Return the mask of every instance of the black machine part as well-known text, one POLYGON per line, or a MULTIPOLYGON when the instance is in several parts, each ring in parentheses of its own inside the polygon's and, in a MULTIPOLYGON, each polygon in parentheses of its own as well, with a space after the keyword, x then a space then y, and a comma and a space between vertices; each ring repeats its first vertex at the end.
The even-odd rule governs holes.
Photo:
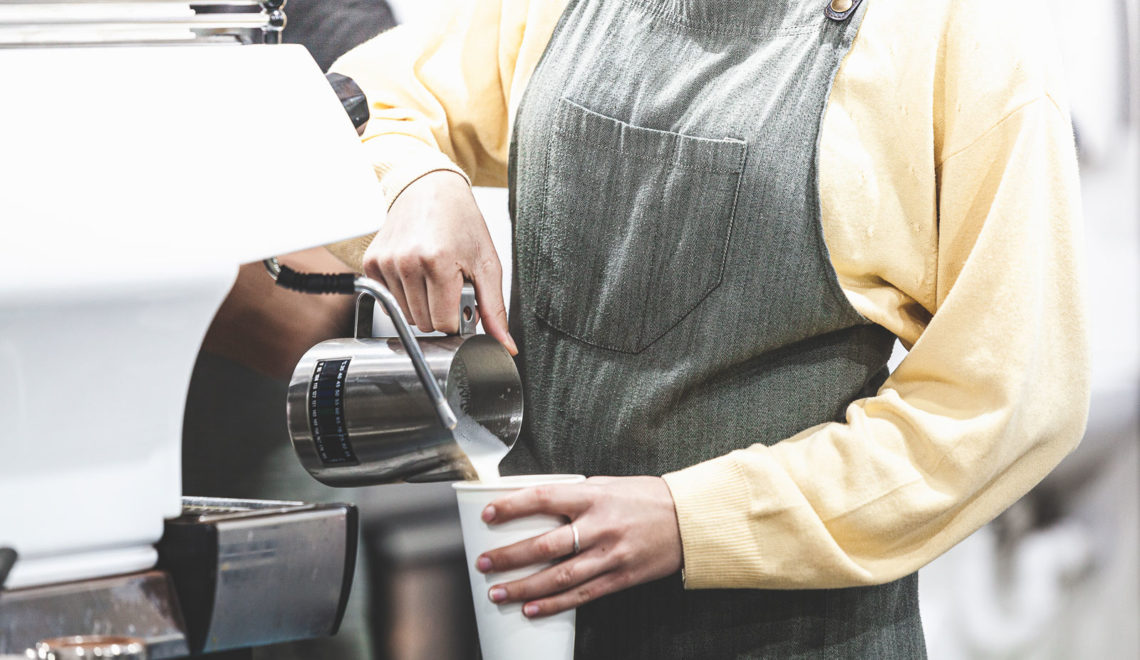
POLYGON ((330 73, 325 76, 331 86, 332 86, 358 133, 362 135, 370 118, 370 113, 367 99, 363 91, 352 78, 336 73, 330 73))
POLYGON ((2 589, 9 573, 14 565, 17 558, 17 553, 12 548, 0 548, 0 589, 2 589))

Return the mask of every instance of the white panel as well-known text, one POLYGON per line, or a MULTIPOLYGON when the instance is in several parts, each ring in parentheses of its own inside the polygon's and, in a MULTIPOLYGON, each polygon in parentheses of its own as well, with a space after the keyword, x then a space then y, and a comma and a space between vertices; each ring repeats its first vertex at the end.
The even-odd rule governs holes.
POLYGON ((81 277, 89 295, 106 295, 108 285, 137 287, 157 273, 180 278, 206 265, 233 265, 373 231, 384 218, 377 183, 348 118, 307 51, 299 46, 204 47, 0 50, 0 85, 6 100, 0 107, 0 214, 6 239, 0 243, 0 297, 32 299, 71 286, 81 277))
POLYGON ((202 337, 242 263, 365 233, 380 225, 382 214, 375 177, 342 107, 303 47, 259 47, 0 50, 0 223, 4 238, 0 243, 0 546, 12 546, 21 554, 11 579, 22 586, 142 569, 153 563, 152 545, 162 534, 163 519, 180 513, 181 430, 188 383, 202 337))

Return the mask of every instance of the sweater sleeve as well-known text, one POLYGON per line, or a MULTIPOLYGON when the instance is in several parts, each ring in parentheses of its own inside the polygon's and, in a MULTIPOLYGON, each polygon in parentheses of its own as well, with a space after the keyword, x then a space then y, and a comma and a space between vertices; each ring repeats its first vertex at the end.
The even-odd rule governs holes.
POLYGON ((1090 393, 1079 228, 1079 192, 1070 119, 1049 95, 1043 95, 1010 112, 971 143, 945 158, 939 167, 938 302, 932 318, 904 361, 875 396, 850 404, 844 422, 819 425, 773 446, 756 445, 665 476, 676 503, 682 538, 687 588, 828 588, 882 583, 910 574, 983 525, 1036 484, 1076 445, 1083 433, 1090 393))
MULTIPOLYGON (((338 59, 330 70, 352 77, 363 89, 370 103, 371 118, 363 138, 388 207, 408 185, 431 171, 454 171, 475 185, 506 186, 510 128, 515 106, 560 14, 560 4, 546 0, 451 0, 434 20, 398 26, 361 45, 338 59)), ((358 269, 372 235, 330 246, 343 261, 358 269)))

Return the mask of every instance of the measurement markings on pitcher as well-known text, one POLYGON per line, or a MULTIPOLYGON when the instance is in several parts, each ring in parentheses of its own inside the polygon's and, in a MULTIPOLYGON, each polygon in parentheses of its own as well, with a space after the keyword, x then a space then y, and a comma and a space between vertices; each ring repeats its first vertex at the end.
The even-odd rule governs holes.
POLYGON ((309 420, 315 446, 321 461, 326 464, 359 464, 350 442, 345 422, 344 407, 345 385, 350 358, 338 360, 321 360, 317 362, 310 389, 309 402, 309 420))

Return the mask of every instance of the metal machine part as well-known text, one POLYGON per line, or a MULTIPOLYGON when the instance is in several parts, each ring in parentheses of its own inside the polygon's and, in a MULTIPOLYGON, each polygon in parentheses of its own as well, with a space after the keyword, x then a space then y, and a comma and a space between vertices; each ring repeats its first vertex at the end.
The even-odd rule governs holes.
POLYGON ((165 522, 165 532, 158 546, 159 569, 128 575, 12 590, 0 590, 0 655, 24 656, 33 648, 44 658, 172 658, 335 634, 343 616, 355 568, 358 530, 357 509, 350 505, 183 497, 183 515, 165 522))
POLYGON ((336 634, 343 616, 355 567, 358 528, 357 509, 350 505, 184 497, 184 515, 166 523, 165 533, 159 544, 159 567, 172 576, 185 618, 188 644, 192 653, 207 653, 336 634))
POLYGON ((154 659, 183 657, 189 653, 182 617, 170 575, 159 571, 148 572, 24 589, 0 591, 0 655, 24 656, 40 642, 63 635, 98 632, 110 635, 128 636, 145 644, 148 657, 154 659))
POLYGON ((94 635, 90 636, 74 636, 51 639, 36 643, 36 660, 88 660, 92 659, 147 660, 147 654, 143 641, 139 638, 120 636, 94 635))
POLYGON ((370 112, 367 99, 363 91, 352 78, 336 73, 328 73, 326 78, 336 93, 350 119, 357 130, 358 134, 363 135, 370 117, 370 112))
POLYGON ((0 589, 2 589, 9 573, 17 558, 17 553, 12 548, 0 548, 0 589))
MULTIPOLYGON (((475 470, 453 434, 456 424, 455 408, 510 448, 521 430, 523 409, 521 382, 513 359, 497 341, 485 335, 473 334, 478 321, 473 286, 465 283, 460 303, 460 336, 423 338, 417 341, 392 295, 380 283, 361 277, 350 284, 377 301, 393 319, 399 340, 365 337, 367 300, 358 301, 357 338, 325 341, 309 350, 295 368, 287 398, 287 418, 291 438, 301 463, 317 479, 331 486, 355 486, 401 481, 435 481, 474 478, 475 470)), ((271 275, 281 276, 281 268, 272 259, 265 264, 271 275)))
POLYGON ((168 0, 0 0, 0 47, 190 44, 278 44, 287 21, 283 8, 287 0, 197 0, 193 2, 168 0))

